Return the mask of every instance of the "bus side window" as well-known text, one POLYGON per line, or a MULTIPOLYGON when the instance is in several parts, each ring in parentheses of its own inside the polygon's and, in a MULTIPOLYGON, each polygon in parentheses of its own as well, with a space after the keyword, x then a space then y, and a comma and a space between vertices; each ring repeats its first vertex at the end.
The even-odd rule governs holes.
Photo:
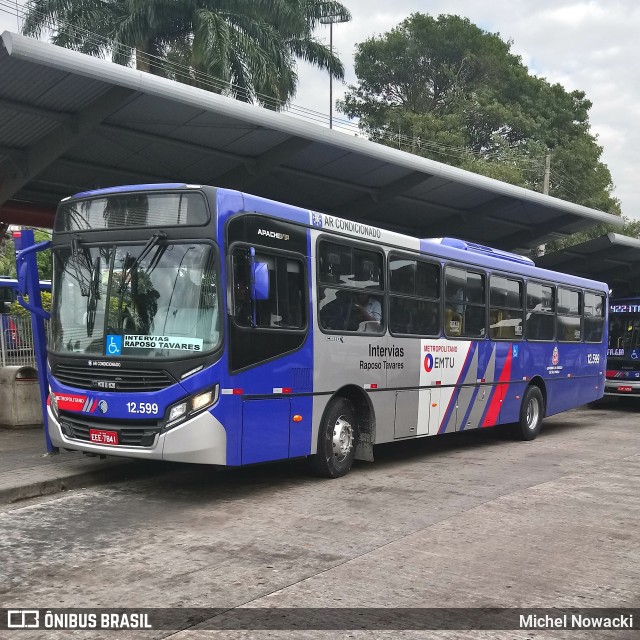
POLYGON ((555 336, 555 290, 553 286, 545 285, 534 282, 528 282, 526 286, 526 294, 527 306, 525 332, 526 340, 541 341, 553 341, 555 336))
POLYGON ((519 281, 501 276, 492 275, 490 281, 490 337, 493 339, 514 341, 523 339, 523 284, 519 281))
POLYGON ((604 315, 605 305, 604 296, 588 292, 584 293, 584 328, 585 342, 592 343, 601 343, 604 335, 604 315))
POLYGON ((320 240, 318 248, 317 268, 318 276, 317 298, 318 320, 320 328, 327 331, 356 332, 366 334, 381 334, 384 330, 384 288, 383 271, 384 257, 380 251, 324 240, 320 240))
POLYGON ((485 275, 474 271, 470 271, 457 267, 447 266, 445 270, 445 335, 452 337, 484 338, 486 333, 486 326, 485 275))
POLYGON ((582 293, 580 292, 558 287, 557 328, 557 340, 567 342, 580 342, 582 337, 582 325, 581 319, 582 313, 582 293))
POLYGON ((403 256, 391 255, 389 259, 389 329, 392 334, 419 335, 435 336, 440 334, 440 266, 432 263, 403 256))

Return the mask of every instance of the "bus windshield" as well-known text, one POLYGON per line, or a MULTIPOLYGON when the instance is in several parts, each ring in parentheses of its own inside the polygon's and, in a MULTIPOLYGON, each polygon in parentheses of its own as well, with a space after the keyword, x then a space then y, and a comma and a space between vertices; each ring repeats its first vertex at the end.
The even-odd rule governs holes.
POLYGON ((609 355, 623 355, 636 349, 640 349, 640 314, 611 314, 610 318, 609 333, 609 349, 615 351, 609 355))
POLYGON ((167 244, 160 239, 152 240, 145 245, 90 246, 78 243, 56 250, 54 256, 54 280, 57 293, 52 311, 51 349, 56 352, 116 356, 134 355, 138 358, 183 357, 213 350, 219 345, 221 324, 215 249, 212 245, 204 243, 167 244))

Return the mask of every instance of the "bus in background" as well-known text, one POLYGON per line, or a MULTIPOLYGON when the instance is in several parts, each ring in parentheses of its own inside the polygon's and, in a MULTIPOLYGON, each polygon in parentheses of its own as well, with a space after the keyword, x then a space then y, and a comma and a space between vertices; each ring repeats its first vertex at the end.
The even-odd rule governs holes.
POLYGON ((640 298, 627 298, 610 300, 609 325, 609 347, 607 351, 607 365, 605 389, 605 396, 635 396, 640 398, 640 298))
POLYGON ((373 444, 507 424, 518 439, 531 440, 539 434, 542 418, 599 399, 604 392, 608 288, 605 284, 536 268, 528 258, 449 238, 421 240, 375 227, 229 190, 196 185, 168 184, 127 186, 87 192, 65 199, 58 208, 53 237, 54 293, 48 356, 50 368, 49 429, 53 445, 92 453, 221 465, 241 465, 306 456, 319 476, 338 477, 350 471, 354 458, 373 460, 373 444))
MULTIPOLYGON (((0 276, 0 314, 8 314, 11 304, 17 300, 18 292, 18 283, 17 279, 4 276, 0 276)), ((40 287, 41 291, 51 291, 51 281, 41 280, 40 283, 40 287)))

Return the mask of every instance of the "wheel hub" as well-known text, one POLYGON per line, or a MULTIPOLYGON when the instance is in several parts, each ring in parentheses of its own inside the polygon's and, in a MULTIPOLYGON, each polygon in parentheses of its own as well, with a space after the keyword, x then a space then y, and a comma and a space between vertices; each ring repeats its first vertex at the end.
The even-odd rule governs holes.
POLYGON ((353 428, 349 421, 344 416, 340 416, 336 421, 333 431, 332 447, 334 455, 340 458, 343 458, 349 454, 353 446, 353 428))
POLYGON ((534 429, 537 424, 539 416, 539 406, 535 399, 531 399, 528 404, 527 409, 527 413, 526 417, 527 421, 527 427, 530 429, 534 429))

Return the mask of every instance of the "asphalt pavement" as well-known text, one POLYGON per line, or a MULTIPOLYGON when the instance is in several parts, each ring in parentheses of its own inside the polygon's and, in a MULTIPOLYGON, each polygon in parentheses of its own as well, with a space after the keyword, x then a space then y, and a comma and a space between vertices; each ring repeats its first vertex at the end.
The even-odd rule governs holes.
MULTIPOLYGON (((203 616, 202 622, 145 632, 109 632, 108 638, 169 638, 173 640, 211 638, 419 638, 527 640, 538 638, 636 640, 639 631, 405 631, 381 631, 368 628, 370 614, 409 607, 470 608, 476 612, 494 608, 640 608, 640 413, 637 405, 623 404, 608 408, 580 409, 546 419, 541 435, 531 443, 506 440, 490 429, 375 447, 375 463, 358 462, 350 474, 336 481, 310 478, 300 460, 224 471, 201 466, 164 467, 151 477, 104 484, 0 506, 0 600, 10 607, 149 607, 178 612, 194 608, 203 616), (363 607, 362 624, 331 632, 288 627, 272 630, 220 631, 220 618, 209 609, 218 607, 238 616, 246 609, 273 610, 309 608, 339 620, 340 610, 363 607)), ((70 637, 62 631, 37 635, 45 640, 70 637)), ((105 633, 85 631, 80 638, 103 638, 105 633)), ((37 637, 16 632, 16 638, 37 637)))

